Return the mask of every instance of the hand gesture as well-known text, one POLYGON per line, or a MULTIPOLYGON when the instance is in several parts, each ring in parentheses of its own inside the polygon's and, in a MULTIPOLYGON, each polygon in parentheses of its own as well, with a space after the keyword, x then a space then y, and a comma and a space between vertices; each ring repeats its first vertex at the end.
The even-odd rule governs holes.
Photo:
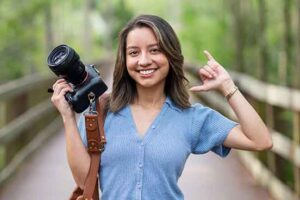
POLYGON ((219 64, 207 50, 205 50, 204 53, 208 60, 206 65, 201 68, 198 72, 200 78, 203 84, 201 85, 190 88, 191 91, 198 92, 204 91, 217 90, 221 91, 224 95, 228 93, 233 86, 234 88, 234 83, 231 78, 227 71, 225 70, 223 66, 219 64))

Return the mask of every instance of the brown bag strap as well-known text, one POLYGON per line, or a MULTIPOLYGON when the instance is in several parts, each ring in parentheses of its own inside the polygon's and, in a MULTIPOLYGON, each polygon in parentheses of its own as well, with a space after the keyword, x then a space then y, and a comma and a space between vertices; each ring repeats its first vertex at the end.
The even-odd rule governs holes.
POLYGON ((98 175, 99 168, 101 161, 101 154, 104 150, 104 146, 106 142, 104 130, 104 119, 106 115, 106 111, 105 107, 106 107, 109 96, 108 94, 103 94, 100 98, 96 103, 96 107, 97 113, 91 113, 85 114, 85 119, 87 139, 88 149, 87 149, 91 157, 91 161, 90 166, 84 185, 84 190, 82 191, 79 187, 75 189, 70 199, 70 200, 77 199, 79 195, 83 194, 79 199, 90 200, 99 200, 98 183, 98 178, 97 173, 98 175))

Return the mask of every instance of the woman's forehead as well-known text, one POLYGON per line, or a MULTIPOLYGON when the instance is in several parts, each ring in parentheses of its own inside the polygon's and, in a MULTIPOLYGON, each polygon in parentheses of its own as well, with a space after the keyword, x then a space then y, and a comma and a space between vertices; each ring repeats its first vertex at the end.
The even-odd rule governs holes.
POLYGON ((141 44, 153 45, 158 43, 156 36, 151 28, 147 27, 136 27, 129 32, 126 39, 126 45, 127 47, 134 46, 141 44))

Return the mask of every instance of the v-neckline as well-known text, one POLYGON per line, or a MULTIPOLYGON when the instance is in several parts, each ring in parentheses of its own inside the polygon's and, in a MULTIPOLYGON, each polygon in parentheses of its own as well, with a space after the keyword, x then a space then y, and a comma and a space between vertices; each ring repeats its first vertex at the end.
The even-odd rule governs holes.
POLYGON ((129 120, 133 129, 135 137, 137 137, 140 141, 144 141, 144 143, 151 137, 152 133, 158 127, 160 119, 161 118, 163 114, 166 109, 166 103, 165 101, 162 107, 151 123, 149 127, 147 129, 145 133, 139 133, 137 127, 136 123, 133 116, 131 105, 127 105, 127 110, 129 115, 129 120))

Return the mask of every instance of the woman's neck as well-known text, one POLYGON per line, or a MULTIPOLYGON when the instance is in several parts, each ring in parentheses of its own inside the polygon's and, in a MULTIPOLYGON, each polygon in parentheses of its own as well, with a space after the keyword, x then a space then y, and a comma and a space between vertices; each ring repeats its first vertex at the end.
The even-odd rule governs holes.
POLYGON ((153 89, 137 88, 137 95, 133 103, 135 105, 141 106, 147 108, 153 108, 158 107, 160 108, 165 101, 166 97, 166 96, 163 89, 159 89, 153 90, 153 89))

